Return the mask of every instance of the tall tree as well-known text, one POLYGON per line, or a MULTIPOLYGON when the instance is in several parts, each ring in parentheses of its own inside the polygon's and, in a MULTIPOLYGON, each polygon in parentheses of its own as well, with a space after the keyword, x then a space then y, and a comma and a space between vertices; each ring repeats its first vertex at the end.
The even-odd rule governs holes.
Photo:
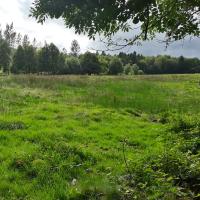
POLYGON ((78 57, 77 56, 79 55, 80 51, 80 46, 77 40, 73 40, 71 44, 71 55, 78 57))
POLYGON ((82 72, 81 66, 80 62, 78 58, 73 56, 68 56, 66 59, 65 63, 67 68, 67 73, 72 74, 81 74, 82 72))

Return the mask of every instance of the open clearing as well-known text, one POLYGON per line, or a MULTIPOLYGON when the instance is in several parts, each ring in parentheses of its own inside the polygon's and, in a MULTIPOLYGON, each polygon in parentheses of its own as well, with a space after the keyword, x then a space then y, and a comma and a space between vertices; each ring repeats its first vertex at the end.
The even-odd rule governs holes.
MULTIPOLYGON (((149 158, 153 158, 163 154, 168 147, 169 143, 173 146, 173 142, 177 141, 185 143, 186 139, 178 135, 172 133, 171 128, 175 127, 178 132, 186 128, 172 124, 180 117, 186 119, 190 122, 197 121, 200 110, 200 75, 166 75, 162 76, 104 77, 96 76, 22 76, 0 77, 0 200, 15 199, 45 199, 134 199, 132 193, 135 193, 135 199, 145 198, 150 199, 179 199, 192 199, 191 191, 198 195, 197 189, 188 185, 184 186, 174 181, 175 177, 172 172, 162 166, 160 171, 166 175, 161 175, 153 168, 152 174, 156 173, 155 180, 149 175, 139 173, 138 168, 145 165, 149 158), (124 177, 132 173, 137 183, 123 185, 126 181, 124 177), (144 185, 138 185, 140 176, 144 176, 139 182, 144 185)), ((186 152, 181 151, 180 155, 176 154, 179 161, 186 152)), ((192 155, 198 155, 200 145, 192 155)), ((200 164, 196 161, 196 169, 200 169, 200 164)), ((178 173, 177 169, 174 165, 170 168, 178 173)), ((197 139, 195 145, 199 144, 199 134, 197 139)), ((196 171, 194 177, 200 176, 196 171)))

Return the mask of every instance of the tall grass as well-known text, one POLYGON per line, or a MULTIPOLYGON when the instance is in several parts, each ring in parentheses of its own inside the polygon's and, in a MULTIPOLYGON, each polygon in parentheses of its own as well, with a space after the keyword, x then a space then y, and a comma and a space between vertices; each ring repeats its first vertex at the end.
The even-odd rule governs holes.
POLYGON ((12 87, 15 85, 23 88, 42 89, 44 93, 50 90, 61 95, 63 100, 67 99, 76 103, 84 103, 97 105, 105 107, 120 108, 131 108, 142 111, 152 113, 158 113, 164 111, 193 112, 200 112, 200 103, 199 84, 198 79, 200 79, 199 75, 176 75, 172 76, 164 75, 162 76, 149 76, 127 77, 102 77, 80 76, 16 76, 9 78, 5 78, 0 82, 2 88, 5 83, 12 87))

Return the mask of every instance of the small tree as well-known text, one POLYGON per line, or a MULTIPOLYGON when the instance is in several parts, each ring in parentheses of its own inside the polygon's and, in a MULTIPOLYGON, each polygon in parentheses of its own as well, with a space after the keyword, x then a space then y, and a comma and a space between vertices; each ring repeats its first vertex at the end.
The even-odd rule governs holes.
POLYGON ((109 74, 112 75, 117 75, 121 73, 123 73, 123 68, 122 63, 120 59, 116 57, 115 57, 110 61, 109 66, 109 74))
POLYGON ((75 56, 76 57, 79 55, 80 51, 80 46, 77 40, 73 40, 71 44, 71 55, 75 56))

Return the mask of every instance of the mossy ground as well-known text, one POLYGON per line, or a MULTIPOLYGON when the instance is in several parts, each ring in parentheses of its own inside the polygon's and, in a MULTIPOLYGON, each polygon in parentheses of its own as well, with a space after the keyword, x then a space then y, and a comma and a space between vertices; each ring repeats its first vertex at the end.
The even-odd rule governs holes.
POLYGON ((199 75, 175 75, 173 76, 149 76, 127 77, 65 76, 22 76, 0 77, 0 195, 0 199, 39 199, 120 199, 125 198, 122 194, 119 178, 128 172, 127 166, 138 163, 147 158, 162 154, 165 148, 170 126, 169 122, 170 116, 182 115, 191 116, 197 116, 200 110, 200 96, 199 75))

